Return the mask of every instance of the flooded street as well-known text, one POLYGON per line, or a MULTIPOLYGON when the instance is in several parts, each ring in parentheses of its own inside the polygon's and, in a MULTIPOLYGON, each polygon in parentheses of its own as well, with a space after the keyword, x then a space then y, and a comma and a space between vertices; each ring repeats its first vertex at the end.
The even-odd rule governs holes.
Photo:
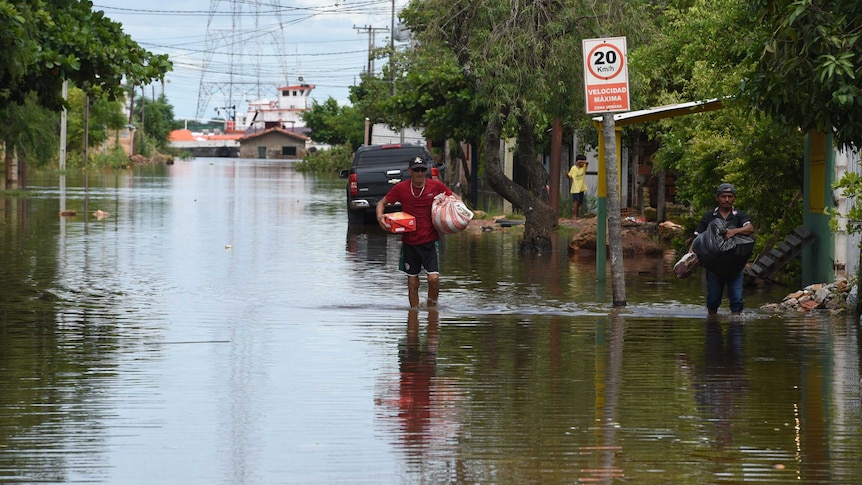
POLYGON ((746 309, 741 321, 731 321, 725 298, 717 321, 707 321, 701 278, 675 279, 672 259, 626 259, 627 308, 611 309, 610 278, 597 284, 594 254, 568 259, 565 234, 550 258, 519 257, 519 228, 444 236, 439 311, 408 311, 405 277, 397 271, 399 238, 373 227, 347 228, 343 180, 297 173, 289 162, 224 159, 198 159, 68 181, 62 190, 58 176, 30 177, 30 196, 0 198, 0 483, 199 484, 636 483, 641 484, 769 483, 846 484, 862 483, 862 416, 859 325, 856 319, 821 315, 768 316, 755 308, 783 297, 791 288, 746 289, 746 309), (76 217, 58 218, 60 208, 77 210, 76 217), (110 213, 100 220, 91 215, 97 209, 110 213))

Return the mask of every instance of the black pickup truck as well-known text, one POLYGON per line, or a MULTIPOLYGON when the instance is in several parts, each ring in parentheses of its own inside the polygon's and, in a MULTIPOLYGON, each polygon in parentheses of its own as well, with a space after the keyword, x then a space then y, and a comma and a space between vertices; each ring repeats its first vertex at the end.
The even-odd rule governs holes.
MULTIPOLYGON (((394 184, 409 178, 408 162, 419 156, 429 161, 430 177, 439 178, 442 174, 444 167, 436 163, 425 146, 408 144, 389 144, 387 145, 369 145, 358 148, 354 155, 351 168, 342 170, 338 176, 347 179, 346 196, 348 219, 348 224, 370 223, 376 219, 375 215, 376 205, 394 184)), ((387 208, 387 212, 399 211, 401 207, 397 204, 387 208)))

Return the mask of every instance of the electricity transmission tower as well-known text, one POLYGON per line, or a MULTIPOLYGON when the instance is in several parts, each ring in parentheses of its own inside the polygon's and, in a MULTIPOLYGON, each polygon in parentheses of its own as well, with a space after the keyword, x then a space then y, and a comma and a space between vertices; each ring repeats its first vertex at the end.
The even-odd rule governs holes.
POLYGON ((284 33, 281 13, 283 9, 279 0, 211 0, 207 24, 206 43, 203 56, 196 114, 197 119, 209 118, 206 113, 212 100, 216 103, 214 110, 229 120, 234 119, 237 106, 249 98, 260 99, 282 83, 287 81, 287 65, 284 53, 284 33))

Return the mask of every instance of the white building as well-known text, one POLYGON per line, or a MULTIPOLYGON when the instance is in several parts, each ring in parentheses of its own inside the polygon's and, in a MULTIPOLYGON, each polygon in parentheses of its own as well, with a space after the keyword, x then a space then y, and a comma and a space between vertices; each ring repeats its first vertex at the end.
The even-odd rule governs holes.
POLYGON ((261 130, 277 127, 293 132, 301 134, 305 132, 305 125, 302 119, 302 113, 310 108, 310 96, 315 86, 303 83, 303 78, 299 77, 300 84, 279 87, 276 100, 262 99, 254 101, 249 101, 247 115, 237 113, 235 130, 244 131, 249 128, 261 130))

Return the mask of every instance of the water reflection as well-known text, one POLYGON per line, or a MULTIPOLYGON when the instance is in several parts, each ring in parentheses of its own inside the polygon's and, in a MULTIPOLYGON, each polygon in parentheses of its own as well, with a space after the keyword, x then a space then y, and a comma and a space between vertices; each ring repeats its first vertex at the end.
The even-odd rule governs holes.
POLYGON ((700 279, 676 280, 669 269, 675 257, 625 259, 628 307, 611 309, 596 276, 594 256, 569 258, 564 239, 542 258, 520 257, 518 230, 449 235, 441 243, 442 281, 439 312, 408 312, 404 276, 396 269, 400 239, 373 226, 346 227, 342 180, 310 177, 278 163, 197 160, 157 169, 90 177, 87 190, 70 175, 66 206, 108 210, 112 217, 59 219, 56 182, 31 179, 38 190, 29 198, 0 197, 0 431, 0 482, 5 483, 541 483, 858 483, 862 477, 862 416, 858 321, 821 315, 763 315, 755 307, 787 289, 747 291, 745 318, 706 320, 700 279))
POLYGON ((436 376, 436 368, 439 313, 435 310, 429 310, 425 342, 420 343, 418 310, 409 312, 408 317, 406 338, 399 346, 399 360, 400 376, 398 417, 401 422, 401 444, 412 454, 422 454, 429 437, 429 425, 432 417, 431 410, 432 387, 436 376))
POLYGON ((718 450, 729 449, 734 443, 734 429, 737 425, 736 420, 736 412, 748 388, 748 384, 743 364, 743 326, 741 322, 733 321, 727 324, 726 338, 721 324, 717 319, 711 318, 706 321, 705 348, 703 362, 691 362, 685 354, 680 354, 681 363, 690 376, 699 413, 703 416, 708 426, 713 428, 711 441, 718 450))
POLYGON ((618 435, 620 426, 618 409, 621 390, 624 348, 625 319, 617 310, 609 315, 607 355, 605 362, 597 361, 596 374, 596 382, 599 387, 596 422, 598 426, 595 444, 590 444, 579 447, 589 465, 581 471, 581 482, 593 482, 600 481, 610 483, 612 479, 625 477, 624 469, 618 462, 623 459, 624 453, 618 435))
POLYGON ((426 314, 410 309, 407 319, 404 336, 398 343, 398 363, 397 382, 387 379, 378 385, 375 398, 377 419, 396 447, 404 453, 408 469, 419 475, 440 478, 446 467, 436 461, 445 450, 453 450, 464 419, 460 414, 464 407, 463 396, 456 381, 451 377, 438 375, 439 311, 430 309, 426 314))

